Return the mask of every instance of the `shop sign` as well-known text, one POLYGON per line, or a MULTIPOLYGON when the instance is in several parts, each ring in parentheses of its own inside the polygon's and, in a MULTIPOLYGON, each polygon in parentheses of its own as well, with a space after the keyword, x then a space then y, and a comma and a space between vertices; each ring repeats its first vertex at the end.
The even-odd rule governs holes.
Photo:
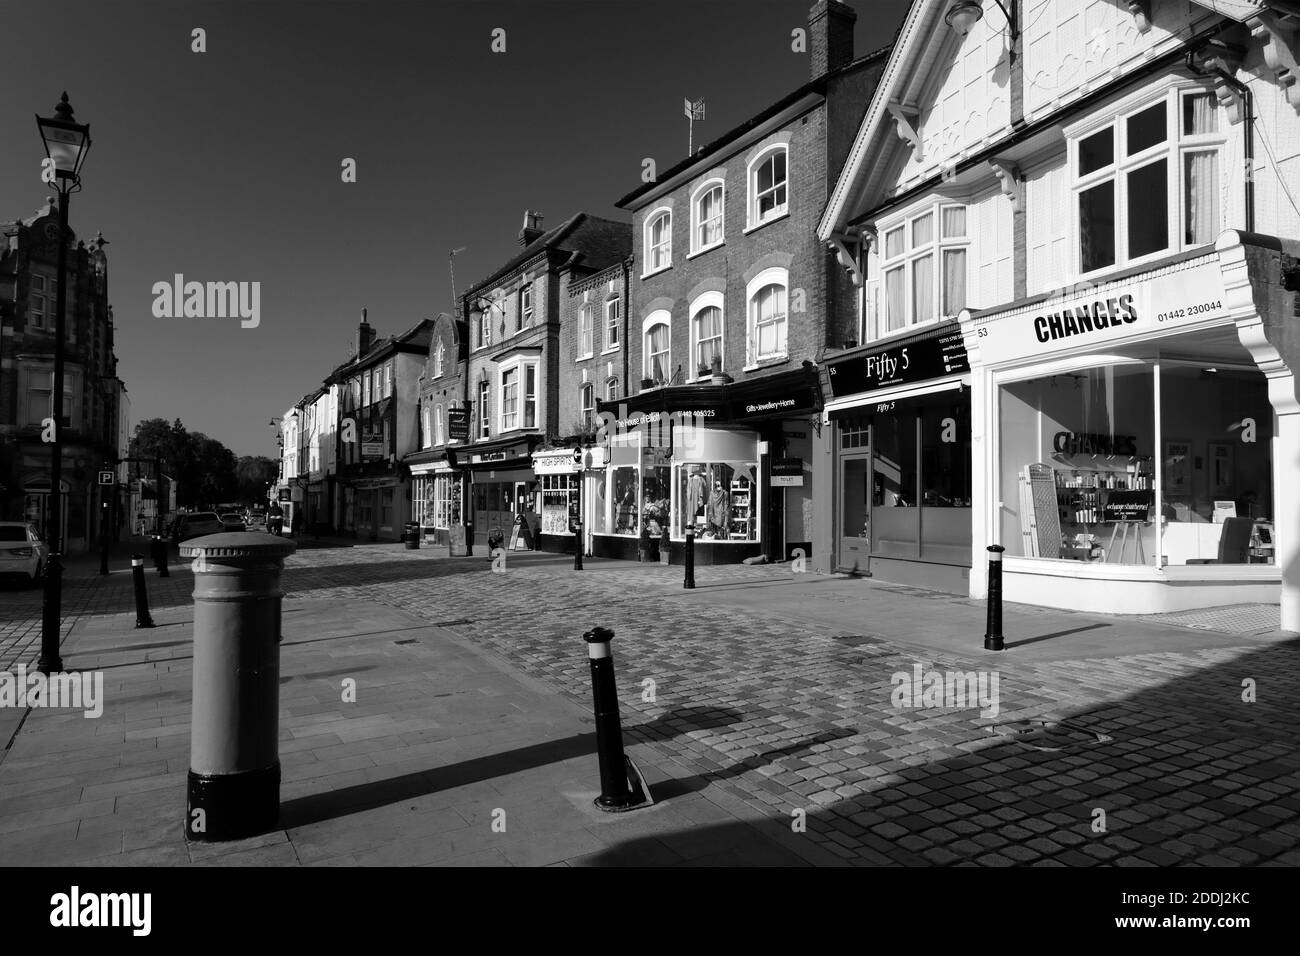
POLYGON ((771 487, 802 487, 804 483, 803 470, 803 459, 799 458, 774 459, 771 464, 771 487))
POLYGON ((535 474, 542 475, 573 474, 579 467, 574 458, 574 451, 580 453, 581 449, 572 449, 559 452, 548 452, 544 454, 535 454, 533 460, 533 469, 535 474))
POLYGON ((969 371, 969 363, 961 331, 955 324, 943 334, 872 352, 830 365, 828 372, 832 396, 837 398, 891 386, 902 385, 969 371))
POLYGON ((1102 520, 1107 522, 1114 521, 1148 521, 1154 502, 1154 492, 1149 490, 1116 490, 1109 493, 1103 508, 1102 520))
POLYGON ((1115 343, 1175 328, 1189 328, 1226 317, 1224 288, 1217 257, 1212 256, 1196 265, 1152 275, 1133 277, 1085 289, 1066 297, 1049 299, 1013 313, 990 317, 974 326, 982 360, 986 364, 1056 352, 1084 345, 1104 350, 1115 343))
POLYGON ((467 441, 469 437, 469 413, 467 408, 453 408, 447 410, 447 418, 448 436, 451 441, 467 441))
POLYGON ((367 459, 380 458, 384 456, 384 444, 381 435, 371 433, 363 435, 361 450, 362 458, 367 459))

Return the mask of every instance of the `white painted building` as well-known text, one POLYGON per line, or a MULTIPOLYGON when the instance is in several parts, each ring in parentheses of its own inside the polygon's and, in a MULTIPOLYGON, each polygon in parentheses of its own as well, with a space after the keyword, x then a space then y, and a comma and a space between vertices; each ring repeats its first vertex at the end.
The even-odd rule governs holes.
POLYGON ((827 357, 829 397, 819 454, 826 457, 827 534, 837 544, 820 563, 953 588, 981 598, 986 594, 986 545, 1003 546, 1006 599, 1069 608, 1137 613, 1281 599, 1283 628, 1300 631, 1300 408, 1292 369, 1300 362, 1293 268, 1300 242, 1300 94, 1293 71, 1300 51, 1294 5, 1270 0, 916 0, 817 230, 860 285, 863 347, 827 357))

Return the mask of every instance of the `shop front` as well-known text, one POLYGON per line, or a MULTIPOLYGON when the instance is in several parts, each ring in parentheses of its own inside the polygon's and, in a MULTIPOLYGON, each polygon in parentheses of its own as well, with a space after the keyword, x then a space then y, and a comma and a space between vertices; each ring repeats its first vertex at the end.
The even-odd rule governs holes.
POLYGON ((409 464, 412 475, 412 520, 420 522, 422 542, 427 545, 449 545, 451 538, 451 529, 462 525, 462 475, 443 456, 440 460, 409 464))
POLYGON ((356 480, 352 483, 354 528, 357 537, 373 541, 400 541, 405 514, 405 486, 394 476, 356 480))
POLYGON ((533 470, 532 450, 542 440, 540 435, 529 435, 504 442, 483 443, 466 450, 471 478, 469 512, 472 516, 475 545, 486 545, 490 537, 509 542, 517 517, 522 514, 534 529, 539 522, 538 479, 533 470))
POLYGON ((1146 613, 1249 602, 1276 603, 1280 592, 1277 540, 1291 531, 1277 522, 1279 486, 1295 478, 1278 470, 1278 419, 1270 400, 1269 381, 1242 340, 1217 253, 1198 250, 1119 275, 1101 284, 963 319, 974 370, 973 403, 976 463, 972 596, 984 596, 984 548, 994 543, 1004 546, 1004 597, 1012 601, 1091 611, 1146 613))
POLYGON ((616 406, 601 407, 607 435, 607 462, 590 495, 595 556, 658 561, 665 551, 671 564, 682 563, 687 529, 694 530, 695 561, 699 564, 737 563, 760 554, 781 561, 799 547, 806 555, 812 520, 812 482, 806 479, 811 460, 808 431, 821 403, 814 372, 803 369, 737 385, 671 387, 644 394, 616 406))
POLYGON ((960 329, 955 322, 888 343, 854 350, 827 361, 828 394, 820 452, 829 462, 829 564, 832 569, 959 593, 968 591, 971 547, 971 447, 969 367, 960 329))

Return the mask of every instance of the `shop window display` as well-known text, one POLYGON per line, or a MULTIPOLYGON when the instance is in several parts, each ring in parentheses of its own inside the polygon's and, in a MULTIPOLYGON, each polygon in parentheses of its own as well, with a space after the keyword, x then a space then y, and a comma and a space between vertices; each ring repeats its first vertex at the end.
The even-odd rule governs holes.
POLYGON ((688 527, 694 527, 697 540, 754 541, 757 531, 755 481, 756 467, 754 463, 701 463, 677 465, 678 520, 673 530, 673 537, 682 538, 688 527))
POLYGON ((541 477, 542 488, 541 533, 555 535, 570 534, 570 519, 576 514, 577 498, 577 476, 562 475, 545 475, 541 477))

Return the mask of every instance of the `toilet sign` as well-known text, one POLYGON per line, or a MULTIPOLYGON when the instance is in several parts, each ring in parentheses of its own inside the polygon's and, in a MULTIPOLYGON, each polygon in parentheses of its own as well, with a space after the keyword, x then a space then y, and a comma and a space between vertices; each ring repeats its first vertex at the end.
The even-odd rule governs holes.
POLYGON ((102 470, 98 472, 98 484, 102 486, 110 486, 115 483, 113 470, 102 470))

